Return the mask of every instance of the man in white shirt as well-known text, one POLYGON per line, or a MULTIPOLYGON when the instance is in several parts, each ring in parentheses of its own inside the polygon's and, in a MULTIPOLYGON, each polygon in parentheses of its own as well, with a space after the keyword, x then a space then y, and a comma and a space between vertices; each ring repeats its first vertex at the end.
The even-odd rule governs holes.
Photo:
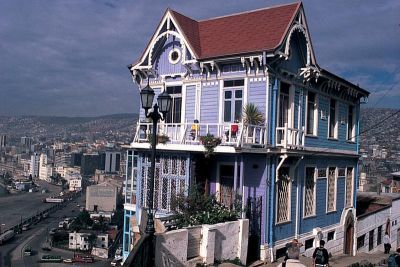
POLYGON ((384 248, 384 252, 385 254, 389 254, 390 252, 391 246, 390 241, 390 237, 387 231, 386 231, 384 236, 383 238, 384 248))

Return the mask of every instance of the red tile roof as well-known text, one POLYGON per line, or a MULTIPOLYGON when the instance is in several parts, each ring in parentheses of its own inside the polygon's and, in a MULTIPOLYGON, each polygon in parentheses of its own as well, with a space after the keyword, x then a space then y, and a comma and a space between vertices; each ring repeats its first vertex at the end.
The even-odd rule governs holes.
POLYGON ((294 3, 292 4, 284 5, 273 7, 215 18, 200 21, 196 21, 175 11, 171 10, 172 15, 177 22, 189 44, 198 59, 203 59, 254 52, 273 50, 279 46, 283 40, 301 4, 302 3, 294 3))

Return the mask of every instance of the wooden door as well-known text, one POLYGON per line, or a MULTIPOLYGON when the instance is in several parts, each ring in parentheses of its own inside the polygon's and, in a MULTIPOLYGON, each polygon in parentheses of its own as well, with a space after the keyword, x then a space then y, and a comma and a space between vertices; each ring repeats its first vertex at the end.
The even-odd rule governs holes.
POLYGON ((352 255, 353 243, 353 239, 354 229, 353 224, 349 224, 346 229, 345 244, 345 254, 347 254, 352 255))
POLYGON ((232 208, 233 204, 234 192, 233 188, 234 182, 234 166, 232 165, 221 165, 220 168, 220 173, 219 177, 220 183, 220 203, 229 208, 232 208))

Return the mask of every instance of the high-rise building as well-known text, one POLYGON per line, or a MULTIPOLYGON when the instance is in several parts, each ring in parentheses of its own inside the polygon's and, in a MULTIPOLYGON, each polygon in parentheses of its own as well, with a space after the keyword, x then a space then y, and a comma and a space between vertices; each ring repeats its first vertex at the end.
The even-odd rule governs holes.
POLYGON ((5 134, 1 134, 3 135, 0 135, 0 148, 5 148, 7 145, 7 136, 5 134))
POLYGON ((38 154, 36 153, 34 153, 31 157, 30 168, 30 172, 29 172, 32 177, 38 177, 39 175, 39 166, 40 158, 38 154))
POLYGON ((84 154, 82 155, 81 166, 81 174, 84 176, 90 176, 95 174, 95 170, 98 169, 99 169, 100 163, 100 157, 98 153, 87 153, 89 154, 84 154))
POLYGON ((103 170, 107 173, 114 173, 119 171, 120 169, 121 152, 117 151, 106 151, 101 153, 100 154, 100 164, 99 169, 103 170))
POLYGON ((46 154, 42 154, 40 155, 39 168, 39 179, 48 181, 52 175, 53 173, 53 168, 51 164, 48 164, 48 159, 46 154))
POLYGON ((54 159, 54 165, 57 166, 67 166, 71 165, 71 155, 72 154, 63 152, 59 152, 55 154, 54 159))
POLYGON ((72 152, 71 155, 71 166, 81 166, 82 157, 82 153, 80 152, 72 152))

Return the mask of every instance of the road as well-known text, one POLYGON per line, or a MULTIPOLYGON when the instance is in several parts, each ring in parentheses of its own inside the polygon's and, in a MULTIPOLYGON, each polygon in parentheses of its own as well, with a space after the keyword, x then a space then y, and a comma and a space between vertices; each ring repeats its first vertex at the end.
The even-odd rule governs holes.
MULTIPOLYGON (((48 237, 48 233, 51 228, 57 228, 59 221, 63 220, 64 217, 72 217, 77 215, 79 211, 77 204, 84 207, 84 195, 79 197, 74 201, 67 203, 65 207, 50 214, 49 217, 43 220, 36 225, 34 225, 28 230, 19 235, 15 236, 11 241, 0 247, 0 267, 21 267, 30 266, 28 267, 45 266, 82 266, 78 264, 38 263, 38 262, 42 255, 45 254, 58 255, 64 258, 73 258, 73 252, 59 249, 54 249, 49 252, 42 251, 41 248, 48 237), (33 250, 33 256, 24 256, 23 251, 29 245, 33 250)), ((110 260, 106 261, 97 261, 93 264, 87 264, 83 266, 110 266, 110 260)))
POLYGON ((36 214, 40 211, 47 208, 52 204, 43 203, 43 199, 50 196, 58 195, 61 190, 61 186, 55 186, 39 180, 40 181, 35 182, 40 185, 39 190, 40 192, 44 187, 50 191, 47 193, 35 192, 31 193, 25 192, 24 193, 12 194, 0 197, 0 225, 5 224, 2 228, 2 230, 8 229, 14 225, 18 224, 23 219, 31 216, 36 214))

